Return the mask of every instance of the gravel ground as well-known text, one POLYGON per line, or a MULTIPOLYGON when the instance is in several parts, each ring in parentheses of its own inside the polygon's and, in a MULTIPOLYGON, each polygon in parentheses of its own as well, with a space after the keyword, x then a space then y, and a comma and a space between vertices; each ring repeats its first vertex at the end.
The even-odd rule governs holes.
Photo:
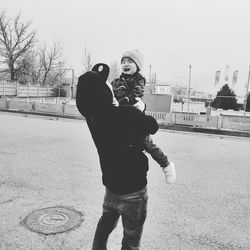
MULTIPOLYGON (((101 175, 97 153, 86 125, 84 121, 60 119, 13 114, 0 113, 0 250, 20 250, 63 250, 90 249, 96 225, 101 212, 104 189, 101 182, 101 175), (80 227, 64 233, 46 236, 29 231, 21 223, 26 216, 35 210, 56 205, 70 207, 82 213, 84 220, 80 227)), ((165 184, 163 175, 160 168, 150 157, 150 169, 148 175, 148 186, 149 198, 148 215, 145 225, 141 246, 142 250, 193 249, 250 249, 250 139, 244 138, 188 133, 161 130, 152 138, 168 155, 170 160, 175 162, 177 169, 177 183, 171 186, 165 184)), ((122 229, 120 221, 111 236, 108 245, 109 250, 119 250, 122 236, 122 229)))

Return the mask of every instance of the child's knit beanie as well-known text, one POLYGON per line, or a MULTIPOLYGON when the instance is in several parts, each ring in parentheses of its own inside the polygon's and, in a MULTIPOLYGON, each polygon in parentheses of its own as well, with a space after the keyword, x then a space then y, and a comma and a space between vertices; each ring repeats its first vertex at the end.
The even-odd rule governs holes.
POLYGON ((135 49, 134 50, 130 50, 123 53, 121 60, 121 62, 123 58, 131 58, 136 64, 140 71, 142 69, 143 65, 143 56, 141 52, 139 50, 135 49))

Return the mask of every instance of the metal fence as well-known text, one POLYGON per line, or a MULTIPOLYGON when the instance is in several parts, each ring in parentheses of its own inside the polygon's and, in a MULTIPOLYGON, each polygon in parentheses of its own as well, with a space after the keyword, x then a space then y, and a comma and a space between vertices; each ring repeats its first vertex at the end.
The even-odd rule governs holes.
POLYGON ((54 89, 48 86, 49 85, 45 86, 36 85, 34 86, 28 85, 22 86, 18 85, 17 90, 17 97, 37 97, 52 96, 54 95, 53 90, 54 89))
POLYGON ((53 96, 53 88, 49 87, 48 85, 44 86, 39 85, 32 85, 26 84, 28 85, 22 85, 15 81, 7 81, 4 80, 0 81, 0 96, 7 96, 26 97, 36 97, 53 96))
POLYGON ((18 84, 17 82, 13 82, 2 80, 0 82, 0 96, 17 96, 17 92, 18 84))

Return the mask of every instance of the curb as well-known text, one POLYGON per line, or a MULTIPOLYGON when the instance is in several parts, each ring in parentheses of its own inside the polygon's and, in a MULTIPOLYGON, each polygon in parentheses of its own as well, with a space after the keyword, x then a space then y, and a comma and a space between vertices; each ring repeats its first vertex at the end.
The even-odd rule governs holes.
POLYGON ((0 112, 11 113, 17 113, 33 115, 45 116, 61 118, 71 119, 84 120, 85 120, 85 118, 80 116, 67 115, 52 113, 35 112, 27 111, 13 110, 7 109, 9 110, 5 109, 0 109, 0 112))
MULTIPOLYGON (((218 129, 206 128, 195 127, 191 126, 175 125, 160 123, 158 128, 169 130, 181 131, 185 132, 202 133, 208 134, 223 135, 239 137, 246 137, 250 138, 250 132, 239 131, 227 130, 218 129)), ((11 113, 18 113, 30 115, 34 115, 45 116, 69 119, 81 120, 85 120, 85 118, 81 116, 67 115, 52 113, 35 112, 21 111, 20 110, 0 109, 0 112, 11 113)))
POLYGON ((227 130, 218 129, 208 128, 204 128, 188 126, 175 125, 165 124, 159 124, 160 129, 173 130, 187 132, 202 133, 219 135, 223 135, 239 137, 246 137, 250 138, 250 132, 239 131, 227 130))

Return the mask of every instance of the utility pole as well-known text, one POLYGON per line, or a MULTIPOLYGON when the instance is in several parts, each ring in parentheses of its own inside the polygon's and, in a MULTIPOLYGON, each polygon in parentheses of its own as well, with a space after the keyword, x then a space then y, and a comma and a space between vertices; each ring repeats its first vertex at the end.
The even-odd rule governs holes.
POLYGON ((61 94, 61 92, 60 94, 61 90, 62 78, 62 62, 59 62, 59 82, 58 95, 59 99, 61 94))
POLYGON ((249 86, 250 76, 250 64, 249 66, 249 71, 247 84, 246 89, 246 97, 244 111, 244 119, 245 117, 246 109, 247 105, 248 93, 249 86))
POLYGON ((153 66, 149 65, 149 84, 151 84, 151 67, 153 66))
POLYGON ((189 113, 189 109, 190 95, 190 91, 191 77, 191 65, 189 65, 189 77, 188 92, 188 103, 187 110, 189 113))
POLYGON ((74 80, 74 70, 72 67, 71 71, 72 69, 72 82, 70 88, 70 99, 73 98, 73 94, 74 80))

